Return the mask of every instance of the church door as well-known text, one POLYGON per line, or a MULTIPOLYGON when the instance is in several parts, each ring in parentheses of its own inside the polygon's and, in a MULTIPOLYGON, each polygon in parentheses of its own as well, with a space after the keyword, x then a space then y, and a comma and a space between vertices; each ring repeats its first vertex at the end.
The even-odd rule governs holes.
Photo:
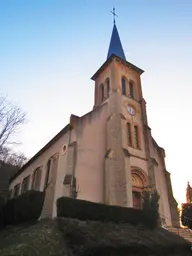
POLYGON ((142 193, 133 191, 132 196, 133 194, 133 208, 141 209, 142 207, 142 201, 141 194, 142 193))
POLYGON ((133 204, 133 208, 142 209, 142 203, 143 205, 142 198, 142 194, 144 187, 146 187, 147 184, 145 176, 142 171, 137 170, 133 170, 131 171, 132 181, 132 194, 133 204))

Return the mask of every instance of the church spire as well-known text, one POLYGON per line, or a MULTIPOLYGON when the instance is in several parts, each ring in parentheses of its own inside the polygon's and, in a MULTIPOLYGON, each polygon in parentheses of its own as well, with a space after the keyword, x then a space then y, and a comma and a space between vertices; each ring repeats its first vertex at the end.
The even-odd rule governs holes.
POLYGON ((111 56, 113 54, 117 56, 126 61, 126 59, 123 49, 118 32, 115 22, 115 16, 117 16, 115 12, 115 8, 113 8, 113 12, 111 11, 112 15, 113 13, 114 19, 114 23, 111 39, 108 52, 107 57, 107 61, 111 56))

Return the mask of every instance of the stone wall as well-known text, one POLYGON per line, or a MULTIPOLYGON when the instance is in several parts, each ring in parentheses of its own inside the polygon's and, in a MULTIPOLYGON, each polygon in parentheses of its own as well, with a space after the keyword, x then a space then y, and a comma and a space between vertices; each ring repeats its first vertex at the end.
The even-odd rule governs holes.
POLYGON ((171 181, 170 177, 170 173, 166 171, 165 173, 166 177, 166 181, 168 194, 168 198, 170 207, 170 210, 172 222, 172 226, 175 227, 179 227, 180 225, 179 219, 178 204, 175 199, 173 195, 171 181))

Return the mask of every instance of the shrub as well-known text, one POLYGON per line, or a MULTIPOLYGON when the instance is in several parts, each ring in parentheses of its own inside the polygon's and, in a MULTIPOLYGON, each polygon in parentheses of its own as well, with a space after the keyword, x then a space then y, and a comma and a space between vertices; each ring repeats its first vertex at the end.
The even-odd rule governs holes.
POLYGON ((96 221, 109 222, 109 221, 118 223, 123 222, 129 223, 134 225, 141 224, 145 225, 153 229, 156 225, 155 216, 153 211, 149 209, 147 213, 142 210, 131 208, 107 205, 81 200, 63 197, 57 199, 57 217, 64 217, 75 218, 81 220, 92 220, 96 221))
POLYGON ((160 197, 157 191, 155 189, 153 192, 149 191, 144 191, 143 194, 143 198, 142 196, 143 202, 143 209, 146 210, 154 210, 158 211, 159 207, 159 202, 158 204, 160 197))
POLYGON ((0 194, 0 230, 3 226, 3 221, 4 223, 3 218, 3 212, 4 200, 2 196, 0 194))
POLYGON ((10 225, 14 224, 14 210, 15 202, 15 198, 8 200, 4 206, 3 207, 3 219, 4 225, 10 225))
POLYGON ((38 219, 41 213, 43 205, 44 199, 44 192, 30 190, 16 198, 8 200, 4 207, 3 211, 4 221, 5 225, 11 224, 15 224, 23 222, 31 221, 36 220, 38 219))
POLYGON ((160 197, 157 191, 155 190, 153 191, 144 191, 143 194, 143 198, 142 196, 143 202, 143 211, 145 216, 145 220, 148 226, 150 226, 152 222, 152 226, 157 226, 159 221, 159 201, 160 197), (150 215, 149 213, 150 211, 150 215))
POLYGON ((22 195, 17 198, 15 202, 14 215, 14 222, 17 223, 21 222, 30 221, 38 219, 41 213, 43 205, 44 199, 44 193, 39 191, 34 191, 30 190, 32 191, 28 191, 22 195))

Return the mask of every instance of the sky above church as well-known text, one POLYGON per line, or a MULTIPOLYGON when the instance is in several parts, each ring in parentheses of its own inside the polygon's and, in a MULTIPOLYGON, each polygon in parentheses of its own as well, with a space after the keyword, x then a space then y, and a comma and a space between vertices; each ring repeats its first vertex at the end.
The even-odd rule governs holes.
POLYGON ((192 23, 192 0, 164 0, 160 1, 148 0, 104 0, 93 1, 89 0, 51 0, 0 0, 0 94, 8 96, 9 100, 18 104, 27 114, 27 122, 17 134, 17 140, 23 143, 16 149, 23 152, 30 158, 69 122, 70 114, 82 115, 91 110, 93 106, 94 84, 90 78, 106 59, 113 25, 113 18, 110 12, 115 4, 118 16, 116 23, 127 60, 146 71, 142 76, 142 84, 144 97, 147 102, 147 109, 149 125, 152 129, 152 134, 159 145, 165 148, 167 169, 171 173, 174 195, 179 203, 185 202, 185 192, 188 179, 192 183, 191 147, 192 143, 192 103, 191 99, 192 89, 191 61, 192 57, 192 35, 191 31, 192 23))

